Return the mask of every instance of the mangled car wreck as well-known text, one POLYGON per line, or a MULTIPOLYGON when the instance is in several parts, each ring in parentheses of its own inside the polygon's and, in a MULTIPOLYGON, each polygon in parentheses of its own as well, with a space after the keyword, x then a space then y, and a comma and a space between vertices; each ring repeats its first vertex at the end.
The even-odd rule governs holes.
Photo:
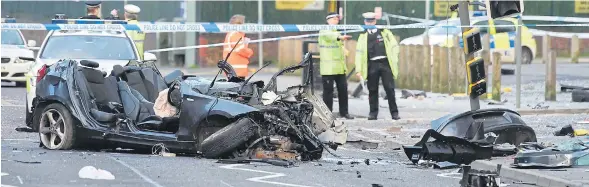
POLYGON ((303 81, 302 85, 291 87, 283 92, 276 92, 277 77, 285 73, 305 68, 312 61, 308 53, 301 63, 284 69, 273 76, 265 86, 263 81, 250 82, 236 77, 234 71, 226 61, 220 61, 218 65, 220 69, 218 75, 224 72, 228 80, 211 80, 193 76, 187 76, 179 71, 175 71, 164 77, 153 64, 138 62, 125 67, 114 66, 112 72, 108 73, 98 70, 99 64, 91 61, 62 60, 39 71, 36 90, 37 96, 33 101, 33 118, 26 123, 39 132, 42 146, 51 149, 69 149, 79 145, 108 145, 112 147, 127 147, 135 149, 148 149, 157 144, 164 144, 171 152, 194 153, 200 154, 207 158, 232 158, 237 157, 312 160, 321 158, 323 150, 345 143, 347 133, 346 126, 335 120, 327 108, 315 95, 309 93, 307 88, 309 81, 303 81))

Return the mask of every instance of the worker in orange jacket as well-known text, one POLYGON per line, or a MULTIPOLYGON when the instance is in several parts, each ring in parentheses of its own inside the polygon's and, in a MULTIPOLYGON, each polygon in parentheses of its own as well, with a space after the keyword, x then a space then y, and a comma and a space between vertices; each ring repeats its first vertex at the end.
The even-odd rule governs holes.
MULTIPOLYGON (((224 44, 225 43, 223 51, 223 58, 225 58, 230 51, 233 50, 227 61, 234 68, 236 73, 238 77, 244 78, 248 76, 248 69, 249 59, 253 54, 253 50, 248 47, 248 43, 250 39, 245 37, 245 33, 237 31, 234 31, 227 33, 224 44), (241 41, 237 45, 235 44, 241 37, 241 41)), ((230 24, 243 24, 245 21, 245 16, 237 14, 237 15, 232 16, 230 20, 230 24)))

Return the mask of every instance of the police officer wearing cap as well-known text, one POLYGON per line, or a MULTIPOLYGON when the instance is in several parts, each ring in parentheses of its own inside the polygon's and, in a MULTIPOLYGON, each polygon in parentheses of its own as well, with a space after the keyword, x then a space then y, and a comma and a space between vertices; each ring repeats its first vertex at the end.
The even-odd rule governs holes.
MULTIPOLYGON (((323 91, 323 100, 330 110, 332 110, 333 104, 334 81, 337 87, 339 106, 339 113, 342 118, 353 119, 348 112, 348 101, 346 73, 347 69, 345 59, 346 52, 343 45, 343 40, 351 39, 351 36, 345 35, 341 35, 337 30, 333 29, 334 30, 321 30, 318 43, 319 43, 320 53, 320 74, 322 75, 323 91)), ((338 13, 330 13, 326 16, 326 20, 329 25, 337 25, 340 19, 338 13)))
MULTIPOLYGON (((127 33, 132 40, 134 41, 138 51, 141 60, 143 60, 144 47, 145 33, 144 33, 140 31, 127 31, 127 33)), ((138 13, 140 12, 140 8, 137 6, 132 4, 128 4, 124 6, 125 13, 124 15, 126 22, 127 20, 127 24, 138 24, 138 13)))
MULTIPOLYGON (((355 58, 355 66, 358 71, 357 76, 365 78, 368 82, 367 85, 369 92, 369 103, 370 107, 369 120, 377 120, 379 105, 379 81, 382 77, 382 82, 388 99, 389 109, 392 119, 396 120, 400 119, 395 97, 394 82, 398 75, 398 58, 399 50, 398 43, 392 32, 387 29, 375 29, 367 29, 367 32, 360 34, 357 44, 357 50, 355 58)), ((371 12, 368 12, 363 14, 365 25, 376 25, 375 13, 371 12)))
POLYGON ((80 19, 101 19, 101 2, 99 1, 86 1, 85 3, 86 5, 87 15, 79 18, 80 19))

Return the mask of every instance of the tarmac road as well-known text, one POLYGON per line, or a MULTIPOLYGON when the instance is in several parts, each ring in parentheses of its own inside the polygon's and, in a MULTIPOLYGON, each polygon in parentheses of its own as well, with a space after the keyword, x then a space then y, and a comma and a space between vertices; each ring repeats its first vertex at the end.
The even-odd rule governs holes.
POLYGON ((232 165, 219 164, 214 160, 180 156, 174 157, 164 157, 120 152, 116 153, 108 152, 95 152, 79 150, 69 151, 50 151, 39 147, 38 133, 16 132, 15 128, 24 126, 24 110, 25 88, 3 87, 1 97, 2 101, 1 114, 1 157, 2 186, 163 186, 293 186, 297 187, 308 186, 370 186, 375 183, 385 186, 456 186, 459 180, 450 176, 442 177, 436 175, 447 171, 434 170, 407 165, 408 161, 401 151, 375 152, 366 151, 347 146, 337 150, 336 154, 345 158, 357 159, 358 164, 350 164, 351 160, 338 159, 326 153, 322 161, 301 163, 296 167, 286 168, 264 164, 232 165), (78 172, 85 166, 92 166, 109 172, 116 178, 113 180, 83 179, 78 176, 78 172), (371 160, 370 166, 364 163, 365 158, 371 160), (337 161, 342 161, 343 165, 338 165, 337 161))

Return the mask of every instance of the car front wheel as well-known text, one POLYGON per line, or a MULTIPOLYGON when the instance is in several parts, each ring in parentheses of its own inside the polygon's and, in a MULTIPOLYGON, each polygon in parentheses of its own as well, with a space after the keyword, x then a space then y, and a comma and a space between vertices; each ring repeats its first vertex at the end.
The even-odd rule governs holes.
POLYGON ((533 55, 530 49, 526 47, 523 47, 522 50, 522 64, 531 64, 531 63, 533 59, 533 55))
POLYGON ((43 111, 40 118, 38 126, 40 138, 43 146, 48 149, 55 150, 65 150, 70 149, 74 146, 75 140, 75 134, 74 121, 71 114, 68 109, 63 106, 64 105, 58 103, 54 103, 47 106, 43 111))

